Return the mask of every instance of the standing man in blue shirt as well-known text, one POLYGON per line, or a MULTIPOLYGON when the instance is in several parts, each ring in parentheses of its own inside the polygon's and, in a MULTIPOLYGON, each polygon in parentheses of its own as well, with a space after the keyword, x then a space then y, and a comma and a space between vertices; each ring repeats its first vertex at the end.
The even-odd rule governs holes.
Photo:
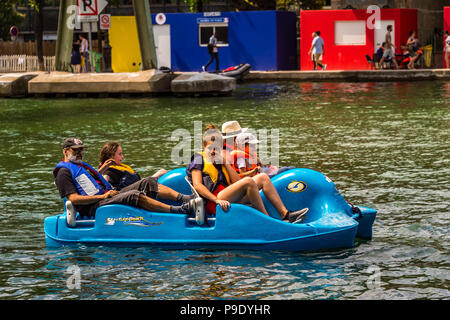
POLYGON ((216 72, 218 72, 220 71, 219 66, 218 49, 217 44, 216 32, 215 31, 211 37, 210 37, 208 45, 208 52, 210 55, 210 61, 204 66, 202 66, 202 70, 205 72, 207 71, 207 67, 212 63, 215 58, 216 62, 216 72))
POLYGON ((322 38, 320 36, 320 31, 317 31, 313 33, 313 39, 311 47, 308 53, 309 55, 313 54, 314 68, 314 70, 317 70, 317 66, 321 67, 323 71, 324 70, 325 70, 327 66, 326 64, 322 65, 322 57, 324 53, 324 42, 322 38))

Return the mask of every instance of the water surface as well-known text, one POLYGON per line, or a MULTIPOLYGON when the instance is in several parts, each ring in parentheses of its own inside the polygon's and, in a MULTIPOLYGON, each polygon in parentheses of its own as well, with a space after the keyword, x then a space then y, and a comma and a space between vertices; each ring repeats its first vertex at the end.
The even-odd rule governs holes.
POLYGON ((450 145, 450 84, 442 82, 338 83, 285 83, 242 84, 231 97, 189 98, 174 97, 115 99, 0 99, 0 299, 337 299, 449 299, 450 145), (165 250, 153 248, 117 248, 80 246, 48 249, 45 245, 43 226, 44 218, 62 212, 62 204, 52 180, 52 169, 62 156, 60 146, 65 137, 77 136, 90 146, 84 159, 96 167, 98 160, 98 151, 106 141, 119 140, 124 150, 126 163, 132 166, 144 177, 162 167, 170 169, 180 166, 170 160, 171 150, 179 142, 171 140, 172 131, 182 128, 193 134, 195 121, 221 123, 237 119, 243 126, 255 129, 280 129, 280 165, 293 165, 321 171, 331 178, 348 201, 377 209, 373 240, 360 242, 353 248, 326 252, 307 253, 201 250, 165 250), (70 287, 70 271, 79 268, 81 279, 80 289, 70 287))

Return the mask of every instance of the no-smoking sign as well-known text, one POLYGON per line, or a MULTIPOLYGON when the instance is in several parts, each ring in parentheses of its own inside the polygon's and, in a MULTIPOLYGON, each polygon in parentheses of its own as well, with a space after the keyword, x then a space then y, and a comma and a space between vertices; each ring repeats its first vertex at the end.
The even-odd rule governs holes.
POLYGON ((109 14, 101 14, 100 17, 100 29, 103 30, 107 30, 111 28, 111 15, 109 14))

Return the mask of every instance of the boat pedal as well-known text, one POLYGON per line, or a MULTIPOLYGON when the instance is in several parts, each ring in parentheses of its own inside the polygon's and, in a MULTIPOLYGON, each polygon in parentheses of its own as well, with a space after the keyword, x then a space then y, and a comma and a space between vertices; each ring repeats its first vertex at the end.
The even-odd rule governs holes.
POLYGON ((77 226, 81 227, 85 227, 94 225, 95 224, 95 220, 90 219, 86 219, 78 220, 76 218, 77 212, 75 206, 68 199, 65 203, 66 211, 66 222, 68 227, 73 228, 77 227, 77 226))
POLYGON ((195 212, 195 220, 198 225, 203 225, 205 222, 205 208, 203 198, 200 197, 200 196, 188 179, 187 175, 185 177, 186 182, 189 184, 193 193, 196 197, 196 198, 192 200, 190 200, 194 202, 195 212))
POLYGON ((69 200, 65 202, 66 212, 66 221, 68 226, 72 228, 75 227, 76 227, 76 216, 77 212, 75 207, 69 200))

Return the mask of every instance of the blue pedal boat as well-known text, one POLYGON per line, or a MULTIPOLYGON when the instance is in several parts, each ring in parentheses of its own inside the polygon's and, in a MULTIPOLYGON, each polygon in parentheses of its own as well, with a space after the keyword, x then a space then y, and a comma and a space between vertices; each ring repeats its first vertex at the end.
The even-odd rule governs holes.
MULTIPOLYGON (((182 249, 196 248, 308 251, 354 247, 355 238, 372 239, 372 228, 376 215, 376 210, 366 207, 350 205, 337 190, 334 183, 322 173, 309 169, 296 168, 286 171, 271 179, 286 207, 291 210, 297 210, 308 207, 309 211, 306 218, 302 223, 294 224, 283 222, 279 215, 261 191, 263 201, 270 216, 265 215, 249 206, 233 203, 227 211, 223 211, 219 205, 215 216, 207 216, 201 223, 192 215, 151 212, 138 208, 122 205, 108 205, 97 208, 95 220, 85 220, 77 216, 76 227, 68 227, 66 217, 66 210, 61 214, 45 218, 44 226, 46 242, 48 247, 75 244, 117 246, 143 246, 182 249)), ((186 173, 184 167, 170 171, 159 179, 160 183, 184 194, 191 194, 191 188, 185 179, 186 173)))

